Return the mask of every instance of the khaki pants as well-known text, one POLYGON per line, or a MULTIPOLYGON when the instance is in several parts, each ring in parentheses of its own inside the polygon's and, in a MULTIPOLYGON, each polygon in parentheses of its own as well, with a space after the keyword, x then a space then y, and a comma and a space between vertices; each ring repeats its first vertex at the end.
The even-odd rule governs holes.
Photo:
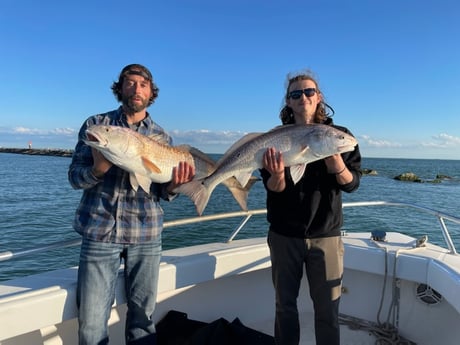
POLYGON ((283 236, 270 230, 268 237, 272 266, 272 278, 275 290, 276 296, 275 337, 276 344, 283 345, 298 345, 300 336, 300 332, 297 302, 304 266, 307 277, 315 314, 315 332, 317 345, 340 345, 340 335, 338 315, 343 271, 343 262, 344 246, 340 236, 314 239, 302 239, 283 236))

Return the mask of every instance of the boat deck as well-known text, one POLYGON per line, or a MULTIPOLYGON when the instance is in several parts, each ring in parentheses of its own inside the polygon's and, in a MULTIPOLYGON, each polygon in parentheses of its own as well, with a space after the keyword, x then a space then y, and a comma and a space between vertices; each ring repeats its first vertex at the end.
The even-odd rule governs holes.
MULTIPOLYGON (((345 251, 344 274, 340 312, 351 317, 342 316, 341 321, 349 321, 341 326, 341 343, 345 345, 374 344, 379 341, 389 344, 405 343, 375 326, 382 320, 419 345, 458 345, 460 317, 460 257, 444 224, 444 219, 460 223, 460 219, 436 212, 446 240, 446 248, 397 232, 386 232, 385 241, 374 241, 369 232, 343 232, 345 251)), ((269 252, 266 237, 234 240, 234 232, 228 242, 206 244, 163 251, 158 288, 158 301, 153 320, 158 323, 170 310, 182 311, 192 320, 209 323, 221 318, 231 321, 238 318, 245 326, 273 336, 275 299, 271 276, 269 252)), ((77 271, 75 267, 5 281, 0 284, 0 345, 44 344, 49 345, 77 345, 77 309, 75 304, 77 271)), ((120 269, 114 306, 109 322, 111 343, 123 344, 126 307, 122 269, 120 269)), ((315 344, 313 308, 308 292, 308 285, 303 278, 298 303, 301 327, 301 344, 315 344)), ((171 225, 184 225, 193 221, 185 219, 171 225)))
MULTIPOLYGON (((377 338, 367 330, 352 329, 347 325, 342 324, 340 327, 341 331, 341 345, 375 345, 377 338)), ((315 345, 314 324, 314 317, 312 312, 302 312, 300 316, 301 336, 300 345, 315 345)), ((248 327, 255 329, 266 334, 273 335, 274 320, 271 319, 264 322, 252 323, 248 323, 248 327)))

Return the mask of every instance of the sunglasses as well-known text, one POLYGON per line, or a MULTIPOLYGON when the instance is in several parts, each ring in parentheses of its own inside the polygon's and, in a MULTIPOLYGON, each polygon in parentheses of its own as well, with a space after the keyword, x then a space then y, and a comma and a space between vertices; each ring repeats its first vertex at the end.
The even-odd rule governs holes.
POLYGON ((317 91, 316 88, 305 88, 307 89, 300 90, 296 90, 289 92, 288 97, 289 98, 295 99, 299 99, 302 95, 303 94, 305 94, 306 97, 310 97, 314 96, 317 91))

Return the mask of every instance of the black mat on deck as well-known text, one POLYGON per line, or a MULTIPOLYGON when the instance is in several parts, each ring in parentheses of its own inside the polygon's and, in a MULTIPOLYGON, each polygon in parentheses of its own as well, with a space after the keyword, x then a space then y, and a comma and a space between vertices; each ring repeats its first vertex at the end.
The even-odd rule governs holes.
POLYGON ((169 311, 167 314, 156 326, 158 341, 158 345, 236 345, 274 345, 274 341, 273 337, 247 327, 237 318, 231 322, 221 318, 209 323, 188 319, 187 314, 179 311, 169 311))

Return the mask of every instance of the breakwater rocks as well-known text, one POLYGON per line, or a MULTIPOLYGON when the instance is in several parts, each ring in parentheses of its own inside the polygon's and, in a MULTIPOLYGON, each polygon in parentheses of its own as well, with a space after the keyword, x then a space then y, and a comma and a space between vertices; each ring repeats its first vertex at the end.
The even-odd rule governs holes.
POLYGON ((374 176, 378 175, 378 172, 377 171, 373 169, 364 168, 362 169, 361 170, 362 175, 369 175, 374 176))
POLYGON ((16 154, 35 155, 55 156, 62 157, 71 157, 73 153, 73 150, 63 149, 43 149, 21 148, 1 148, 0 146, 0 153, 12 153, 16 154))
MULTIPOLYGON (((413 172, 406 172, 393 177, 394 180, 409 182, 416 182, 421 183, 425 182, 434 183, 440 183, 445 180, 452 180, 453 178, 447 175, 441 174, 435 175, 437 176, 433 179, 429 180, 423 180, 413 172)), ((373 169, 367 169, 367 168, 361 170, 363 176, 368 175, 374 176, 379 175, 377 171, 373 169)))
POLYGON ((407 172, 394 177, 395 180, 412 182, 416 182, 420 183, 424 182, 435 183, 440 183, 444 180, 452 180, 452 177, 442 174, 438 174, 434 179, 430 180, 423 180, 414 173, 410 172, 407 172))
POLYGON ((405 172, 407 173, 403 173, 394 177, 395 180, 403 181, 416 182, 422 182, 422 181, 415 173, 409 172, 405 172))

